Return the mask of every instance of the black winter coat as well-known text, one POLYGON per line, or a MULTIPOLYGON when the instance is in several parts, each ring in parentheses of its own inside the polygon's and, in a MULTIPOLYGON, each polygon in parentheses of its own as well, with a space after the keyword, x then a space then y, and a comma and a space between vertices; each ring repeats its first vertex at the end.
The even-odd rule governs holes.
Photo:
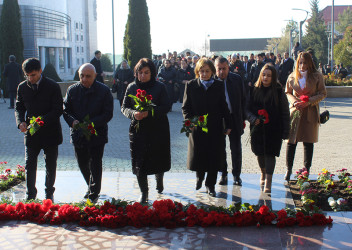
POLYGON ((293 71, 294 63, 293 59, 289 58, 287 60, 283 59, 282 63, 280 64, 279 71, 280 72, 279 77, 279 81, 284 87, 286 84, 286 82, 288 77, 293 71))
POLYGON ((99 60, 95 57, 89 62, 95 67, 97 75, 96 80, 100 82, 104 83, 104 81, 102 75, 101 75, 103 72, 101 64, 101 61, 99 60))
POLYGON ((287 97, 280 85, 277 89, 278 101, 278 105, 276 106, 273 98, 265 98, 265 101, 256 101, 254 97, 254 91, 263 91, 263 96, 268 97, 272 87, 265 87, 259 88, 255 87, 250 89, 250 96, 247 102, 246 108, 247 118, 250 123, 251 134, 251 147, 254 154, 258 156, 266 154, 269 155, 279 156, 283 139, 287 139, 289 137, 290 125, 290 117, 287 97), (268 112, 269 118, 269 123, 265 124, 261 123, 255 127, 254 124, 258 117, 259 119, 258 110, 264 109, 268 112))
POLYGON ((64 101, 64 110, 63 115, 65 120, 70 128, 71 139, 74 132, 72 126, 74 119, 82 122, 86 115, 89 115, 89 120, 94 123, 95 128, 97 132, 97 136, 93 135, 87 144, 91 147, 99 146, 108 142, 108 127, 107 123, 113 118, 113 98, 109 88, 105 85, 99 82, 95 81, 90 88, 86 88, 80 83, 73 84, 68 89, 64 101))
POLYGON ((255 83, 258 79, 260 74, 260 72, 262 68, 265 64, 265 62, 260 62, 262 63, 255 62, 257 63, 252 64, 250 72, 249 79, 248 79, 252 84, 253 87, 255 83))
POLYGON ((224 164, 225 139, 224 130, 231 128, 231 119, 229 110, 225 99, 224 82, 215 79, 214 82, 206 91, 199 78, 189 81, 186 85, 182 109, 184 118, 187 119, 194 117, 208 114, 208 121, 207 125, 208 129, 208 133, 203 132, 201 128, 196 127, 189 136, 187 168, 194 171, 199 171, 220 170, 224 164))
POLYGON ((119 68, 116 72, 114 78, 119 80, 118 84, 117 95, 117 99, 121 100, 122 101, 123 99, 128 85, 130 83, 134 81, 134 75, 132 69, 123 69, 119 68), (127 84, 124 83, 126 80, 128 84, 127 84))
POLYGON ((170 139, 169 121, 168 120, 167 114, 170 109, 170 101, 167 94, 166 89, 164 84, 157 81, 152 81, 147 83, 134 82, 128 85, 121 109, 122 113, 131 120, 129 131, 131 157, 132 163, 132 170, 135 175, 148 175, 165 172, 170 170, 171 166, 170 139), (137 95, 137 89, 145 90, 148 95, 152 95, 152 102, 156 105, 154 108, 154 117, 150 111, 147 117, 139 121, 139 126, 138 130, 136 129, 137 121, 134 117, 134 113, 136 112, 134 100, 127 95, 137 95))
POLYGON ((11 92, 16 92, 18 86, 21 81, 21 76, 23 75, 21 67, 18 63, 14 62, 10 62, 10 63, 5 65, 3 74, 6 79, 6 86, 8 91, 11 92))
POLYGON ((169 84, 170 79, 173 82, 171 83, 175 83, 177 79, 177 72, 175 68, 170 66, 169 68, 164 68, 166 67, 161 68, 159 74, 158 72, 158 77, 163 79, 163 81, 165 84, 169 84))
POLYGON ((28 131, 25 133, 24 142, 26 146, 42 148, 48 146, 55 146, 61 144, 63 139, 60 118, 63 112, 62 103, 62 97, 60 88, 58 84, 52 80, 43 76, 36 92, 32 89, 31 85, 28 81, 24 81, 19 84, 17 92, 17 98, 15 106, 15 112, 17 128, 22 122, 26 122, 29 125, 30 118, 41 116, 44 123, 44 126, 39 129, 32 137, 28 131))

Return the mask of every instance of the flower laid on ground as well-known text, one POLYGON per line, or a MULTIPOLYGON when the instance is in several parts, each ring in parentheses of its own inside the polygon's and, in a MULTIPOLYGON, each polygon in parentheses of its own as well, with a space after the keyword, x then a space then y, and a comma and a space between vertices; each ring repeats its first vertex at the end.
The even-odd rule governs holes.
POLYGON ((20 182, 25 180, 25 169, 23 166, 17 165, 16 171, 13 173, 14 172, 10 169, 4 169, 2 165, 4 164, 4 162, 0 162, 0 190, 2 191, 6 190, 10 187, 19 183, 20 182))
POLYGON ((44 121, 43 121, 41 116, 35 117, 34 116, 30 119, 30 123, 28 127, 27 126, 27 130, 29 130, 30 135, 33 136, 40 128, 44 126, 44 121))
POLYGON ((351 174, 347 172, 347 169, 345 168, 340 169, 342 170, 337 170, 339 180, 344 183, 347 184, 348 184, 351 179, 350 178, 351 174))
POLYGON ((84 121, 74 125, 73 129, 76 130, 81 130, 82 134, 86 139, 88 141, 90 141, 92 135, 98 136, 96 135, 98 135, 96 130, 94 126, 94 123, 90 121, 89 116, 90 115, 86 115, 83 120, 84 121))
POLYGON ((207 120, 208 114, 200 116, 195 116, 189 119, 185 119, 183 122, 183 126, 181 129, 180 133, 184 133, 185 131, 187 138, 191 132, 193 128, 197 127, 197 126, 201 128, 203 132, 208 133, 207 122, 207 120))
POLYGON ((338 211, 345 211, 347 208, 348 201, 342 198, 338 198, 336 201, 333 197, 329 197, 328 200, 328 202, 331 207, 335 212, 338 211))
POLYGON ((112 199, 111 201, 107 201, 102 205, 96 205, 86 206, 82 204, 68 204, 60 205, 54 204, 49 200, 45 200, 40 203, 24 203, 20 202, 16 204, 8 203, 4 203, 0 204, 0 220, 27 220, 41 224, 45 223, 54 225, 58 225, 69 222, 75 222, 82 226, 101 226, 111 228, 115 228, 129 226, 133 226, 137 228, 146 227, 163 227, 168 228, 202 226, 202 227, 217 226, 256 226, 276 224, 277 227, 281 227, 298 225, 301 226, 323 225, 331 224, 333 220, 320 213, 313 211, 302 211, 298 212, 288 209, 283 209, 277 212, 270 211, 268 207, 264 205, 257 209, 252 206, 244 204, 242 206, 237 204, 227 208, 210 206, 198 208, 192 204, 186 205, 170 200, 160 200, 156 201, 150 206, 144 206, 137 202, 133 203, 119 200, 112 199))
POLYGON ((309 175, 309 174, 306 168, 305 167, 301 169, 296 172, 296 174, 295 178, 297 178, 297 183, 300 187, 301 191, 302 190, 302 186, 305 182, 309 182, 310 181, 308 177, 309 175))

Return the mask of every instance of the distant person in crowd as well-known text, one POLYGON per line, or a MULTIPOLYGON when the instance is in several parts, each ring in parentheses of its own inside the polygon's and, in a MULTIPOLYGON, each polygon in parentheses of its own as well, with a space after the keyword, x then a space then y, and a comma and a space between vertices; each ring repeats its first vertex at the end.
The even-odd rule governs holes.
POLYGON ((9 58, 9 63, 4 66, 3 76, 6 78, 6 86, 10 101, 10 106, 7 108, 12 109, 14 108, 14 101, 16 97, 17 86, 18 86, 21 80, 23 74, 22 71, 21 66, 17 63, 16 62, 16 58, 14 55, 10 55, 9 58))
POLYGON ((130 144, 130 148, 132 163, 132 172, 136 175, 141 192, 140 203, 146 203, 148 200, 148 182, 147 175, 155 175, 156 181, 156 188, 159 194, 164 190, 163 180, 164 172, 170 171, 171 165, 170 136, 169 123, 167 114, 170 109, 170 101, 164 84, 156 81, 156 69, 152 61, 146 58, 141 58, 134 68, 135 81, 128 86, 121 110, 124 115, 132 121, 129 128, 130 144), (154 108, 154 115, 149 111, 140 112, 136 110, 134 100, 127 95, 136 95, 138 89, 146 91, 146 95, 152 95, 152 102, 156 105, 154 108))
POLYGON ((270 58, 273 65, 275 65, 276 59, 276 58, 273 52, 270 53, 270 58))
POLYGON ((284 53, 284 58, 279 68, 279 81, 284 87, 286 84, 286 82, 288 77, 293 71, 294 63, 293 59, 289 58, 289 53, 287 52, 284 53))
POLYGON ((186 57, 188 66, 192 68, 192 65, 191 67, 192 63, 192 57, 190 56, 188 56, 186 57))
POLYGON ((331 74, 331 68, 330 64, 327 64, 326 67, 325 71, 326 75, 331 74))
POLYGON ((259 79, 255 84, 253 89, 250 90, 250 96, 248 100, 246 110, 247 114, 247 118, 250 123, 251 133, 251 149, 256 156, 261 170, 260 184, 261 190, 267 193, 271 193, 272 179, 276 163, 276 157, 279 157, 283 140, 288 138, 290 129, 290 119, 288 103, 283 87, 277 80, 277 74, 275 68, 272 64, 265 64, 260 73, 259 79), (261 118, 259 112, 264 109, 268 116, 265 121, 261 118))
POLYGON ((304 51, 305 50, 301 47, 299 42, 296 42, 295 46, 292 48, 291 54, 294 60, 296 61, 299 53, 300 52, 304 51))
POLYGON ((162 59, 166 59, 166 53, 163 53, 162 55, 162 59))
POLYGON ((340 65, 338 64, 336 64, 334 70, 334 75, 337 76, 338 76, 340 68, 340 65))
POLYGON ((327 95, 323 75, 316 70, 311 56, 308 52, 303 52, 298 55, 296 63, 295 71, 289 76, 286 85, 286 94, 290 104, 291 120, 291 126, 290 135, 287 146, 286 158, 287 170, 285 177, 285 181, 289 181, 291 176, 296 148, 298 142, 303 142, 304 150, 304 160, 303 164, 309 173, 312 162, 314 143, 318 142, 319 122, 320 117, 319 106, 319 102, 323 100, 327 95), (299 98, 304 95, 310 98, 308 101, 303 101, 299 98), (300 112, 300 116, 294 116, 294 112, 300 112))
POLYGON ((280 69, 279 69, 282 62, 282 59, 281 54, 277 54, 276 61, 275 59, 275 63, 274 65, 278 75, 280 75, 280 69))
POLYGON ((123 100, 128 84, 134 81, 134 75, 132 70, 128 64, 129 63, 125 60, 124 59, 121 63, 120 67, 116 71, 114 76, 115 82, 116 85, 117 83, 117 99, 119 100, 120 104, 121 107, 122 105, 123 100))
POLYGON ((103 80, 104 74, 102 68, 100 58, 101 60, 102 53, 101 55, 101 51, 97 50, 95 52, 95 57, 89 62, 95 67, 96 73, 96 80, 102 83, 104 83, 104 78, 103 80))
MULTIPOLYGON (((218 57, 215 62, 216 74, 217 78, 223 81, 225 86, 225 95, 227 104, 230 111, 232 123, 232 128, 231 133, 227 136, 229 137, 231 154, 232 164, 232 173, 235 185, 242 185, 242 181, 240 177, 242 164, 242 153, 241 136, 244 132, 245 113, 246 95, 246 91, 244 87, 244 83, 242 78, 237 74, 229 72, 229 63, 226 58, 222 57, 218 57)), ((227 185, 228 181, 228 176, 226 157, 226 150, 225 153, 225 161, 223 167, 220 171, 221 171, 221 178, 219 184, 222 185, 227 185)))
POLYGON ((191 52, 189 51, 186 52, 186 57, 187 57, 191 56, 191 52))
POLYGON ((186 58, 185 60, 184 58, 182 61, 181 59, 181 66, 179 70, 178 68, 177 75, 177 80, 179 87, 179 102, 182 103, 184 94, 185 84, 189 81, 195 78, 194 70, 188 66, 186 58))
POLYGON ((207 122, 208 133, 206 133, 199 127, 192 128, 192 132, 189 136, 187 163, 188 170, 196 171, 197 182, 196 183, 196 190, 200 189, 206 173, 207 173, 205 184, 208 194, 214 198, 216 195, 215 186, 217 178, 217 173, 224 167, 225 135, 230 135, 231 129, 231 119, 230 114, 226 100, 223 82, 214 78, 216 71, 211 59, 202 58, 197 63, 195 70, 196 79, 190 81, 186 84, 182 108, 184 119, 190 119, 196 116, 201 116, 208 115, 207 122))
POLYGON ((255 63, 255 57, 253 53, 250 54, 249 63, 251 63, 251 65, 255 63))
POLYGON ((322 64, 323 63, 319 63, 318 69, 317 70, 324 75, 325 75, 325 70, 322 64))
POLYGON ((85 199, 89 199, 93 203, 97 202, 101 190, 102 172, 102 161, 105 145, 108 141, 108 122, 113 118, 113 98, 109 88, 101 82, 95 80, 97 74, 95 68, 92 64, 86 63, 80 67, 79 72, 80 82, 72 85, 68 88, 64 100, 64 110, 63 115, 66 122, 70 128, 71 141, 74 147, 75 154, 79 168, 88 186, 88 190, 84 196, 85 199), (79 125, 85 122, 87 119, 94 124, 94 128, 97 134, 91 134, 88 138, 84 135, 85 131, 79 125))
MULTIPOLYGON (((245 72, 243 79, 246 87, 247 85, 248 87, 248 83, 250 71, 252 63, 248 61, 248 56, 244 56, 243 66, 245 71, 245 72)), ((247 90, 247 87, 246 88, 247 90)))
POLYGON ((233 53, 231 57, 231 60, 229 66, 230 72, 239 74, 241 77, 243 79, 246 72, 243 65, 243 62, 240 61, 235 53, 233 53))
POLYGON ((248 85, 251 87, 253 87, 254 84, 258 79, 262 68, 265 64, 264 60, 265 54, 263 56, 263 53, 259 53, 258 55, 257 53, 257 61, 253 64, 252 64, 250 72, 248 85))
POLYGON ((27 192, 27 200, 35 200, 37 195, 36 182, 37 161, 40 151, 44 150, 45 170, 46 168, 45 181, 45 199, 50 199, 54 202, 54 197, 57 161, 58 153, 58 147, 63 141, 60 117, 63 111, 63 104, 60 86, 54 81, 43 76, 40 61, 35 58, 30 58, 23 61, 22 68, 27 80, 20 83, 17 90, 17 98, 15 108, 16 124, 20 131, 24 133, 25 153, 26 182, 27 192), (30 120, 33 117, 40 117, 43 124, 38 131, 31 135, 29 131, 30 120))
POLYGON ((276 62, 272 60, 270 56, 270 53, 266 53, 264 58, 264 62, 266 63, 270 63, 274 65, 275 63, 276 62))
POLYGON ((173 57, 176 61, 176 59, 178 55, 177 51, 173 51, 173 57))
POLYGON ((171 61, 169 60, 165 60, 164 62, 164 66, 159 72, 157 76, 160 82, 164 83, 166 86, 166 88, 170 102, 170 112, 172 109, 172 105, 175 100, 175 96, 174 91, 175 85, 177 78, 177 72, 174 67, 171 66, 171 61))
POLYGON ((340 76, 343 80, 344 77, 345 79, 348 74, 348 72, 346 68, 344 68, 342 62, 339 66, 339 73, 338 71, 339 78, 340 76))
POLYGON ((196 65, 199 59, 199 56, 196 55, 192 57, 192 62, 191 67, 194 68, 195 68, 196 65))

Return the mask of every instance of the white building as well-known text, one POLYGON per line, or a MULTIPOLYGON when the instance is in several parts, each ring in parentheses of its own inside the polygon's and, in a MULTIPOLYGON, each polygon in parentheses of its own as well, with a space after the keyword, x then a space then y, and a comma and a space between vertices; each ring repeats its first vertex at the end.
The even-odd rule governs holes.
MULTIPOLYGON (((20 7, 22 27, 22 33, 24 44, 24 58, 36 57, 40 59, 43 69, 47 63, 53 64, 61 78, 67 80, 72 79, 75 72, 81 64, 88 62, 94 56, 94 52, 97 48, 97 23, 96 0, 17 0, 20 7)), ((0 0, 0 10, 2 6, 3 0, 0 0)))

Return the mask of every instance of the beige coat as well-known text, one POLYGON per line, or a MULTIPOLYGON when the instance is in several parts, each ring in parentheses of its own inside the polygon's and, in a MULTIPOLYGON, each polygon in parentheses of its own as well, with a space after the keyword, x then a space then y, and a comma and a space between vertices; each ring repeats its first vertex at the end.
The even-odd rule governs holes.
POLYGON ((307 79, 305 88, 303 89, 300 88, 299 83, 295 83, 295 74, 294 72, 289 75, 286 84, 286 93, 290 106, 291 127, 290 132, 289 143, 305 142, 312 143, 318 142, 319 122, 320 117, 319 106, 319 102, 325 98, 327 94, 324 80, 323 75, 319 72, 314 73, 312 80, 307 79), (309 96, 309 103, 310 105, 300 112, 293 105, 295 102, 301 100, 298 98, 302 95, 306 95, 309 96))

